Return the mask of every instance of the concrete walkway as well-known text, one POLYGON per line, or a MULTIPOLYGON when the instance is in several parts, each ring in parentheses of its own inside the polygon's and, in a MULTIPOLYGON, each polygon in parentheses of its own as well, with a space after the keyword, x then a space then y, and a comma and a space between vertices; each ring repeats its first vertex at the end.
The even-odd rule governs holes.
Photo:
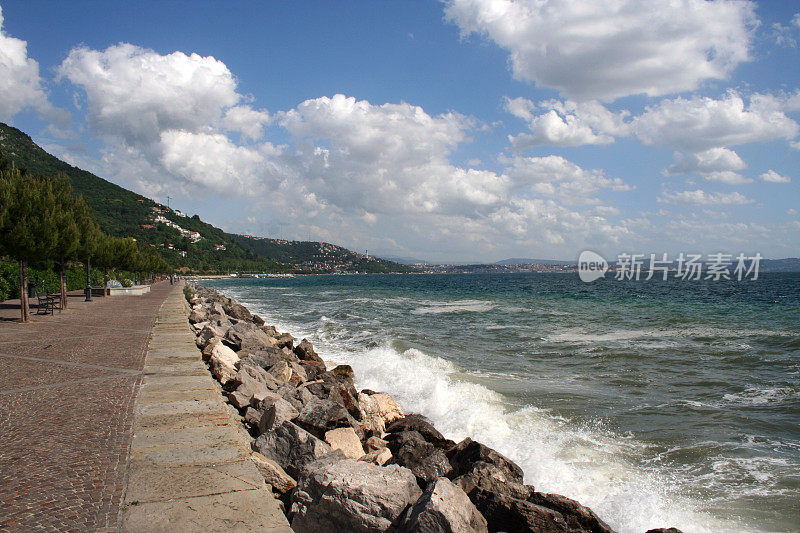
POLYGON ((291 532, 287 521, 260 474, 249 458, 250 452, 243 430, 223 401, 220 388, 203 363, 188 324, 188 305, 180 291, 172 291, 161 308, 146 357, 141 389, 135 404, 132 440, 122 515, 122 530, 130 532, 154 531, 205 532, 260 531, 291 532))

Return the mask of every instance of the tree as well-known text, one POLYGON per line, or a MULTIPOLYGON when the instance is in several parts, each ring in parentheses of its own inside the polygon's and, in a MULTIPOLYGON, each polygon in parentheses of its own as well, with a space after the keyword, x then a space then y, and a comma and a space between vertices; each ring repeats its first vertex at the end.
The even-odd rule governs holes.
POLYGON ((66 284, 66 268, 67 262, 77 258, 77 254, 80 243, 80 231, 74 215, 83 201, 82 197, 75 197, 71 186, 65 175, 60 175, 52 180, 54 194, 59 207, 56 214, 55 222, 58 233, 58 240, 53 251, 53 257, 59 270, 60 289, 62 308, 68 308, 66 284))
POLYGON ((50 259, 58 241, 58 227, 56 221, 63 215, 56 200, 52 182, 46 178, 36 177, 27 177, 13 166, 2 172, 0 188, 4 191, 3 199, 4 207, 0 209, 3 213, 0 229, 0 251, 19 262, 20 280, 21 322, 29 321, 29 305, 27 295, 27 265, 31 262, 40 263, 50 259))
POLYGON ((85 202, 77 203, 74 210, 75 221, 78 227, 80 235, 80 240, 76 254, 78 258, 86 264, 87 287, 86 288, 86 299, 91 300, 91 276, 90 263, 91 259, 95 253, 102 234, 92 218, 90 209, 85 202))

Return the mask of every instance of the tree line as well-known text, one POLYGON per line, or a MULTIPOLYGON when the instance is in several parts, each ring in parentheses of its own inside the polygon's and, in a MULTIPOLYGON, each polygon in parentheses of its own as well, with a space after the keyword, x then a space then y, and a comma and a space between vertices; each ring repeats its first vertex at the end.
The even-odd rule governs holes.
POLYGON ((78 262, 86 264, 87 280, 87 291, 91 291, 90 265, 104 270, 104 289, 108 282, 108 269, 120 268, 134 272, 153 274, 172 272, 171 267, 155 249, 140 248, 134 239, 108 236, 99 229, 93 218, 90 208, 81 196, 75 195, 65 175, 49 176, 30 175, 23 169, 17 168, 0 154, 0 255, 19 262, 21 322, 29 321, 29 307, 27 287, 27 270, 29 266, 44 268, 56 268, 59 274, 62 307, 67 308, 66 271, 69 262, 78 262))

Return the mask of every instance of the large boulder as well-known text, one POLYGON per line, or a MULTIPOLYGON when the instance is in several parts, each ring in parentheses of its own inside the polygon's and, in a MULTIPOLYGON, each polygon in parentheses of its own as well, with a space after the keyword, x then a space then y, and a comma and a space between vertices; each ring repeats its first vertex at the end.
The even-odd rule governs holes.
POLYGON ((405 431, 387 435, 388 446, 392 453, 394 463, 409 468, 423 484, 434 480, 439 477, 446 476, 451 472, 451 465, 443 452, 432 444, 426 441, 418 431, 405 431))
POLYGON ((241 382, 229 396, 229 402, 239 409, 245 409, 250 406, 254 396, 260 392, 267 392, 267 387, 262 383, 252 377, 246 372, 239 370, 236 375, 235 381, 241 382))
POLYGON ((296 418, 299 413, 290 403, 283 398, 275 394, 270 394, 269 397, 264 398, 256 408, 262 413, 257 426, 261 434, 283 424, 283 422, 290 421, 296 418))
POLYGON ((198 334, 196 340, 196 345, 202 350, 215 338, 222 338, 226 333, 220 328, 210 323, 208 323, 198 334))
POLYGON ((291 351, 293 349, 294 337, 287 333, 283 333, 274 338, 276 345, 280 348, 286 348, 291 351))
POLYGON ((361 458, 364 454, 364 450, 359 437, 353 428, 348 427, 346 428, 336 428, 325 433, 324 440, 335 450, 341 450, 346 458, 355 459, 361 458))
POLYGON ((260 383, 270 390, 277 390, 281 385, 274 377, 261 367, 257 365, 246 357, 245 359, 241 359, 238 365, 238 372, 239 380, 243 382, 246 378, 245 375, 250 378, 260 383))
POLYGON ((536 492, 527 498, 529 502, 549 508, 560 513, 564 518, 571 531, 576 531, 596 533, 613 533, 613 530, 604 522, 590 509, 574 500, 558 494, 551 494, 536 492))
POLYGON ((226 304, 222 306, 225 314, 238 320, 245 321, 252 321, 252 315, 249 310, 240 304, 230 299, 226 304))
POLYGON ((385 532, 396 526, 403 511, 417 500, 421 493, 414 476, 409 470, 396 465, 382 467, 366 462, 340 458, 332 456, 307 464, 298 480, 298 490, 306 497, 292 508, 296 511, 291 523, 292 529, 298 533, 314 533, 330 531, 343 531, 357 533, 385 532))
POLYGON ((494 464, 507 475, 507 480, 519 483, 523 483, 523 472, 521 468, 512 461, 494 450, 476 441, 466 438, 447 452, 447 456, 453 468, 452 477, 456 477, 467 473, 471 470, 474 463, 481 461, 487 463, 494 464))
POLYGON ((249 331, 240 339, 240 351, 253 352, 265 347, 273 348, 277 346, 273 338, 267 335, 261 330, 256 328, 249 331))
POLYGON ((252 444, 253 450, 278 463, 288 474, 296 479, 299 472, 303 466, 332 452, 332 448, 326 443, 291 422, 285 421, 280 425, 260 435, 252 444))
POLYGON ((404 417, 403 412, 394 400, 388 394, 382 393, 370 393, 363 391, 356 396, 356 399, 360 409, 363 413, 362 424, 366 429, 377 434, 384 433, 386 425, 404 417))
POLYGON ((499 531, 507 533, 584 533, 580 530, 576 531, 571 530, 563 516, 556 511, 521 499, 513 498, 507 495, 490 492, 479 489, 475 489, 470 495, 470 499, 487 521, 489 530, 494 532, 499 531))
POLYGON ((196 324, 205 321, 207 315, 202 311, 198 309, 193 309, 189 315, 188 319, 191 324, 196 324))
POLYGON ((283 383, 287 382, 291 379, 292 373, 292 369, 286 361, 279 361, 271 367, 268 371, 278 382, 283 383))
POLYGON ((304 339, 294 348, 294 352, 301 361, 311 361, 324 364, 324 362, 320 356, 316 353, 311 342, 306 339, 304 339))
POLYGON ((445 450, 452 448, 455 443, 447 439, 424 417, 418 414, 410 414, 401 419, 394 421, 386 427, 386 432, 393 433, 408 431, 415 431, 421 434, 426 441, 431 443, 438 448, 445 450))
POLYGON ((340 405, 329 400, 313 397, 310 401, 303 406, 298 417, 296 419, 296 423, 303 428, 319 438, 323 438, 328 431, 341 427, 350 427, 350 423, 347 411, 340 405))
POLYGON ((408 512, 404 521, 398 530, 399 533, 425 532, 430 533, 487 533, 488 529, 486 520, 475 507, 464 492, 446 478, 439 478, 429 483, 422 495, 408 512))
POLYGON ((490 492, 507 495, 513 498, 522 499, 527 499, 532 495, 534 491, 533 487, 527 486, 520 483, 509 477, 507 470, 501 468, 494 464, 482 461, 478 461, 472 464, 471 468, 468 472, 457 477, 453 480, 463 491, 469 495, 477 488, 490 492))
POLYGON ((218 379, 223 386, 232 381, 236 380, 237 374, 236 364, 239 362, 239 357, 233 350, 221 343, 217 343, 213 349, 209 361, 213 375, 218 379))
POLYGON ((251 459, 259 471, 273 490, 279 493, 285 493, 295 488, 297 485, 296 481, 284 471, 282 467, 274 461, 257 452, 251 452, 251 459))

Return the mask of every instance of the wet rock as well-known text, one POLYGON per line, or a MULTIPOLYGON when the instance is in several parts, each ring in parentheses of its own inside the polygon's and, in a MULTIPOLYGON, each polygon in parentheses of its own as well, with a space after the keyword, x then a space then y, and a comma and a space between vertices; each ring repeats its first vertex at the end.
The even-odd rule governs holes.
POLYGON ((292 520, 292 529, 298 533, 316 533, 326 531, 366 532, 384 532, 390 529, 398 520, 402 512, 419 498, 421 492, 412 473, 406 469, 396 465, 381 467, 367 462, 348 459, 340 460, 334 457, 322 459, 306 465, 302 477, 298 479, 298 489, 308 495, 303 503, 296 502, 295 515, 292 520))
POLYGON ((291 422, 286 421, 271 430, 260 435, 252 444, 254 450, 277 463, 291 476, 296 479, 299 472, 306 464, 314 461, 333 451, 328 444, 291 422))
POLYGON ((386 432, 393 433, 407 431, 415 431, 421 434, 426 441, 432 443, 438 448, 445 450, 452 448, 455 443, 446 439, 426 418, 418 414, 410 414, 389 424, 386 428, 386 432))
POLYGON ((362 446, 361 441, 355 431, 351 426, 346 428, 339 428, 331 430, 325 433, 324 440, 335 450, 341 450, 346 458, 354 459, 358 459, 364 455, 364 451, 362 446))
POLYGON ((410 509, 403 523, 398 529, 399 533, 425 532, 430 533, 481 533, 488 532, 487 521, 475 507, 465 493, 457 486, 445 478, 439 478, 429 483, 422 495, 410 509))
POLYGON ((528 499, 529 502, 551 509, 561 514, 567 524, 570 531, 575 531, 595 533, 613 533, 613 530, 604 522, 598 518, 596 514, 587 507, 582 505, 576 501, 561 495, 535 492, 528 499))
POLYGON ((324 362, 320 356, 316 353, 311 342, 306 339, 304 339, 294 348, 294 352, 301 361, 312 361, 317 363, 321 363, 324 367, 324 362))
POLYGON ((471 470, 474 463, 481 461, 495 465, 506 474, 508 480, 518 483, 523 483, 523 472, 521 468, 512 461, 494 450, 484 445, 469 438, 466 438, 447 452, 447 456, 453 468, 453 478, 465 474, 471 470))
POLYGON ((270 485, 275 492, 285 493, 295 488, 297 485, 296 481, 284 471, 284 470, 279 464, 257 452, 251 452, 251 459, 264 478, 266 483, 270 485))
POLYGON ((562 515, 556 511, 527 501, 510 497, 506 495, 475 489, 470 495, 470 499, 487 521, 489 531, 502 531, 508 533, 585 533, 581 531, 572 531, 568 526, 562 515))
POLYGON ((253 314, 252 318, 252 322, 257 326, 263 326, 265 323, 264 319, 259 316, 260 315, 254 314, 253 314))
POLYGON ((444 453, 432 444, 426 441, 418 431, 405 431, 387 435, 388 446, 393 456, 393 462, 410 469, 421 482, 426 483, 440 477, 448 475, 452 469, 450 464, 444 453))
POLYGON ((350 365, 339 365, 334 368, 330 371, 337 377, 343 378, 352 382, 355 376, 353 369, 350 365))
POLYGON ((479 488, 485 491, 502 494, 519 499, 527 499, 534 491, 533 487, 527 486, 515 481, 514 479, 509 478, 507 470, 501 468, 493 464, 482 461, 478 461, 472 464, 471 468, 468 472, 457 477, 452 481, 460 486, 465 493, 471 494, 474 489, 479 488))

